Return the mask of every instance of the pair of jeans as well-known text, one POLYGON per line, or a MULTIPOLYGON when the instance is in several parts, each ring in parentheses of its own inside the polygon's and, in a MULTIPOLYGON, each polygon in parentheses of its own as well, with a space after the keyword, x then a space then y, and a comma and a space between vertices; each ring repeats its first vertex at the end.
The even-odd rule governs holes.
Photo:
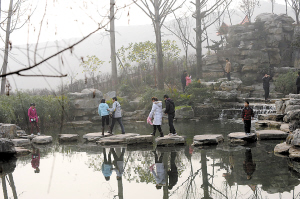
POLYGON ((244 120, 244 127, 245 133, 250 133, 251 129, 251 120, 244 120))
POLYGON ((228 74, 227 72, 227 77, 228 81, 231 81, 230 71, 228 74))
POLYGON ((265 95, 265 99, 266 101, 269 97, 269 87, 264 87, 265 95))
POLYGON ((111 131, 112 133, 115 124, 117 120, 121 128, 122 134, 126 134, 125 133, 124 127, 122 122, 122 118, 113 118, 112 120, 111 131))
POLYGON ((175 134, 176 132, 175 127, 174 129, 173 121, 175 117, 175 113, 173 114, 168 114, 168 120, 170 131, 170 133, 175 134))
POLYGON ((40 132, 39 127, 37 122, 34 121, 29 123, 31 123, 31 134, 33 134, 33 130, 34 126, 36 126, 37 132, 38 134, 40 132))
POLYGON ((297 94, 299 94, 300 92, 300 87, 297 87, 297 94))
POLYGON ((155 135, 157 128, 159 132, 162 133, 161 125, 153 125, 153 134, 155 135))
POLYGON ((108 127, 109 123, 109 115, 105 115, 107 116, 102 116, 102 127, 106 126, 105 125, 105 123, 108 127))

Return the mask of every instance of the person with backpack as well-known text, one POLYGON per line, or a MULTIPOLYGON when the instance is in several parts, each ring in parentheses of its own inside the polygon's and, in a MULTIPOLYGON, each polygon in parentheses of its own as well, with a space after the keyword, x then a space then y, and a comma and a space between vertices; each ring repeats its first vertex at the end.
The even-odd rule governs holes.
POLYGON ((157 128, 160 133, 160 137, 164 137, 161 127, 162 123, 163 112, 162 107, 162 102, 157 99, 156 97, 152 97, 152 101, 153 103, 151 111, 148 117, 149 118, 151 119, 154 118, 153 123, 153 133, 150 134, 153 136, 155 136, 157 128))
POLYGON ((122 134, 125 134, 124 125, 123 127, 122 119, 122 115, 121 106, 119 102, 117 101, 117 97, 114 97, 112 98, 113 102, 112 108, 108 109, 107 110, 111 112, 112 120, 111 128, 110 130, 111 134, 112 134, 114 126, 116 121, 118 121, 119 124, 121 128, 122 134))
POLYGON ((167 116, 168 114, 168 120, 170 131, 169 136, 176 136, 177 134, 175 129, 173 123, 175 116, 175 106, 174 102, 170 99, 168 95, 164 95, 164 97, 163 97, 165 101, 166 107, 165 112, 164 112, 167 116))
POLYGON ((102 119, 102 134, 104 137, 105 125, 105 124, 109 127, 109 131, 110 131, 109 120, 109 110, 108 112, 109 107, 105 100, 106 99, 102 99, 100 105, 99 103, 98 111, 99 115, 102 119))
POLYGON ((244 123, 244 128, 246 135, 249 135, 251 130, 251 120, 253 116, 254 118, 254 113, 252 108, 250 107, 249 106, 249 101, 245 101, 244 106, 245 106, 242 112, 242 119, 244 123))

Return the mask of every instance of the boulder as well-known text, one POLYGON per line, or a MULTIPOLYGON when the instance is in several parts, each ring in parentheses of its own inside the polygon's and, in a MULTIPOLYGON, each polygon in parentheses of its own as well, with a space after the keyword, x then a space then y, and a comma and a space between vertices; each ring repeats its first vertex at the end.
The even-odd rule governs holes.
POLYGON ((99 98, 90 98, 86 99, 76 99, 72 101, 70 101, 70 104, 74 106, 77 109, 86 109, 97 108, 99 106, 100 100, 99 98))
POLYGON ((37 136, 33 138, 32 141, 33 143, 38 144, 47 144, 52 142, 52 136, 37 136))
POLYGON ((79 135, 77 134, 59 134, 59 141, 65 142, 69 142, 78 141, 79 135))
POLYGON ((286 114, 290 111, 296 110, 300 110, 300 105, 286 105, 286 108, 284 113, 286 114))
POLYGON ((131 133, 127 133, 125 134, 121 134, 115 135, 108 137, 102 138, 98 141, 95 143, 102 145, 113 145, 126 144, 127 142, 126 140, 129 138, 137 136, 139 136, 139 134, 131 133))
POLYGON ((218 56, 214 54, 215 55, 207 55, 205 58, 206 65, 210 65, 217 64, 219 63, 218 58, 218 56))
POLYGON ((102 99, 103 97, 103 95, 101 91, 96 89, 90 88, 86 88, 88 89, 83 89, 81 92, 81 93, 86 94, 88 94, 88 97, 91 98, 96 98, 100 99, 98 98, 102 99))
POLYGON ((288 133, 282 131, 276 130, 262 130, 260 131, 256 131, 257 139, 260 140, 265 140, 282 139, 286 139, 288 135, 288 133))
POLYGON ((126 141, 128 145, 138 144, 145 143, 153 143, 153 136, 151 135, 139 135, 141 136, 136 136, 127 138, 126 141))
POLYGON ((14 154, 16 153, 14 143, 10 140, 6 138, 0 138, 0 154, 4 154, 2 153, 9 154, 14 154))
POLYGON ((229 138, 231 142, 235 142, 237 140, 242 140, 248 142, 255 142, 257 138, 255 133, 251 133, 248 135, 244 132, 234 132, 229 134, 228 133, 228 138, 229 138))
POLYGON ((190 119, 194 118, 194 111, 191 106, 187 106, 183 107, 177 107, 175 113, 175 119, 190 119))
POLYGON ((224 91, 230 91, 238 89, 242 83, 243 82, 239 79, 234 79, 231 81, 223 81, 220 86, 220 88, 224 91))
POLYGON ((300 121, 298 120, 294 120, 290 122, 289 125, 289 130, 292 132, 298 129, 300 129, 300 121))
POLYGON ((236 101, 237 99, 237 95, 238 95, 236 91, 226 92, 228 91, 215 91, 214 94, 214 98, 222 101, 236 101))
POLYGON ((295 110, 287 112, 288 113, 284 116, 283 121, 286 123, 288 123, 294 120, 299 121, 300 119, 300 109, 296 109, 298 110, 295 110))
POLYGON ((216 110, 215 112, 215 108, 214 105, 210 104, 199 104, 195 105, 195 106, 193 110, 194 110, 194 116, 197 117, 201 117, 210 118, 215 116, 217 112, 216 110))
POLYGON ((278 121, 282 121, 284 116, 285 115, 279 114, 259 114, 258 117, 259 120, 267 120, 278 121))
MULTIPOLYGON (((1 158, 0 160, 1 174, 2 175, 0 175, 3 180, 5 179, 5 175, 13 173, 16 167, 17 162, 17 158, 13 156, 10 157, 5 158, 1 158), (3 179, 2 177, 3 175, 3 179)), ((11 184, 8 181, 7 186, 11 184)), ((2 184, 3 188, 7 188, 3 185, 5 184, 2 184)), ((7 190, 3 189, 3 192, 4 190, 7 194, 7 190)), ((3 197, 6 198, 11 198, 9 197, 3 197)), ((16 196, 15 198, 17 198, 16 196)))
POLYGON ((2 124, 0 127, 0 137, 5 138, 13 139, 13 138, 17 137, 17 126, 14 124, 2 124))
POLYGON ((18 156, 25 156, 31 153, 31 151, 30 150, 23 147, 15 147, 17 157, 18 156))
POLYGON ((276 112, 278 114, 284 114, 285 110, 284 101, 280 100, 275 102, 276 112))
POLYGON ((185 145, 186 143, 186 138, 182 136, 170 136, 166 135, 168 136, 160 137, 156 138, 155 141, 157 146, 164 146, 181 145, 185 145))
POLYGON ((280 130, 282 131, 287 132, 291 131, 289 129, 289 124, 285 123, 283 123, 282 125, 281 123, 280 130))
POLYGON ((13 139, 11 140, 17 148, 18 147, 29 145, 31 144, 30 139, 13 139))
POLYGON ((294 159, 300 159, 300 148, 296 147, 291 147, 289 150, 289 158, 294 159))
POLYGON ((139 105, 142 99, 143 98, 139 97, 135 99, 134 100, 129 102, 130 107, 134 109, 136 109, 139 105))
POLYGON ((117 97, 116 91, 111 91, 107 93, 106 93, 104 97, 105 97, 106 101, 109 101, 110 100, 111 102, 113 97, 117 97))
POLYGON ((23 130, 17 130, 16 132, 18 137, 22 136, 26 136, 27 135, 25 131, 23 130))
POLYGON ((86 141, 91 142, 95 142, 99 140, 104 137, 112 136, 112 134, 106 132, 106 134, 105 132, 103 137, 102 132, 98 132, 96 133, 90 133, 83 135, 83 139, 86 141))
POLYGON ((282 142, 284 143, 277 144, 274 149, 274 153, 284 154, 288 154, 289 152, 289 150, 292 146, 286 143, 287 142, 282 142))
POLYGON ((291 141, 291 145, 298 147, 300 147, 300 129, 297 129, 297 130, 293 132, 293 137, 291 141))
POLYGON ((215 145, 220 143, 224 141, 224 139, 223 135, 219 134, 213 134, 211 135, 198 135, 194 136, 193 140, 193 144, 194 146, 211 145, 215 145))
POLYGON ((276 14, 268 13, 263 13, 258 15, 257 16, 255 19, 255 21, 267 22, 271 22, 275 20, 273 19, 278 16, 276 14))

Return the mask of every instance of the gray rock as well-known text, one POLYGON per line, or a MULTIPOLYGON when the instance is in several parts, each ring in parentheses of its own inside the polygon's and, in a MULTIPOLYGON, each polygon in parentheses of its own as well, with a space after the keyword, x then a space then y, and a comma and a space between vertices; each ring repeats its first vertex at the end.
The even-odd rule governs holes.
POLYGON ((186 106, 188 107, 183 107, 179 109, 176 109, 175 114, 175 119, 190 119, 194 118, 194 112, 191 106, 186 106))
POLYGON ((218 61, 218 56, 216 55, 208 55, 205 57, 206 65, 211 65, 220 63, 218 61))
POLYGON ((271 22, 275 20, 273 19, 278 16, 276 14, 266 13, 261 13, 263 14, 259 14, 255 19, 255 21, 267 22, 271 22))
POLYGON ((139 134, 131 133, 127 133, 125 134, 121 134, 115 135, 108 137, 102 138, 98 141, 95 143, 102 145, 112 145, 116 144, 117 145, 121 144, 125 144, 127 143, 127 139, 133 137, 139 136, 139 134))
POLYGON ((16 153, 14 144, 13 143, 13 142, 6 138, 0 138, 0 153, 3 153, 12 154, 16 153))
POLYGON ((256 131, 257 139, 260 140, 265 140, 282 139, 286 139, 288 135, 288 133, 282 131, 276 130, 262 130, 260 131, 256 131))
POLYGON ((13 142, 16 147, 24 146, 29 145, 31 144, 30 139, 12 139, 11 141, 13 142))
POLYGON ((14 124, 2 124, 0 127, 0 136, 2 136, 2 138, 7 138, 12 139, 16 137, 17 137, 17 126, 14 124))
POLYGON ((290 111, 296 110, 300 110, 300 105, 286 105, 286 108, 284 113, 286 114, 290 111))
POLYGON ((186 143, 186 138, 182 136, 170 136, 166 135, 168 136, 160 137, 156 138, 155 141, 157 146, 164 146, 181 145, 185 145, 186 143))
POLYGON ((95 108, 95 109, 99 106, 100 100, 100 98, 93 98, 89 99, 77 99, 69 102, 77 109, 84 109, 95 108))
POLYGON ((89 94, 87 95, 91 98, 99 98, 97 99, 101 98, 102 100, 103 96, 102 92, 96 89, 90 88, 87 89, 85 89, 80 92, 84 94, 89 94))
POLYGON ((16 133, 18 137, 27 135, 25 131, 23 130, 17 130, 16 133))
POLYGON ((282 121, 284 116, 285 115, 279 114, 259 114, 258 117, 259 120, 267 120, 278 121, 282 121))
POLYGON ((296 147, 291 147, 289 150, 289 158, 294 159, 299 159, 300 157, 300 148, 296 147))
MULTIPOLYGON (((1 171, 1 178, 3 178, 4 180, 5 175, 13 173, 16 167, 17 159, 16 157, 11 157, 8 159, 0 159, 1 171)), ((7 187, 9 184, 11 183, 7 183, 7 187)), ((10 198, 8 197, 3 197, 6 198, 10 198)), ((4 188, 4 185, 3 186, 4 188)))
POLYGON ((242 83, 243 82, 239 79, 234 79, 231 81, 223 81, 220 86, 220 88, 224 91, 230 91, 238 89, 242 83))
POLYGON ((283 123, 282 125, 281 123, 280 130, 286 132, 290 132, 289 128, 289 124, 285 123, 283 123))
POLYGON ((298 129, 300 129, 300 121, 298 120, 294 120, 289 123, 289 128, 290 132, 292 132, 298 129))
POLYGON ((256 134, 252 133, 249 135, 245 134, 245 132, 235 132, 228 134, 228 137, 232 143, 235 139, 242 140, 248 142, 255 142, 257 138, 256 134))
POLYGON ((300 94, 289 94, 288 97, 294 99, 300 99, 300 94))
POLYGON ((295 120, 299 121, 300 119, 300 109, 296 110, 295 110, 287 112, 287 113, 284 117, 283 121, 287 123, 291 122, 291 121, 295 120))
POLYGON ((112 136, 111 134, 106 132, 106 134, 105 132, 103 137, 102 132, 98 132, 96 133, 90 133, 83 135, 83 139, 86 141, 91 142, 95 142, 99 140, 104 137, 112 136))
POLYGON ((284 102, 285 101, 280 100, 275 102, 276 112, 278 114, 283 114, 284 112, 283 108, 284 102))
POLYGON ((139 105, 142 99, 143 98, 139 97, 135 99, 134 100, 129 102, 130 107, 133 108, 137 108, 139 105))
POLYGON ((269 120, 261 120, 257 122, 254 124, 258 127, 267 127, 275 129, 280 129, 280 128, 282 124, 282 122, 278 122, 269 120))
POLYGON ((153 136, 151 135, 139 135, 141 136, 136 136, 127 138, 126 141, 128 145, 138 144, 145 143, 153 143, 153 136))
POLYGON ((31 153, 31 151, 30 150, 23 147, 15 147, 16 153, 16 154, 18 157, 21 156, 25 156, 31 153))
POLYGON ((289 150, 292 146, 286 143, 287 142, 282 142, 284 143, 277 144, 274 149, 274 153, 284 154, 288 154, 289 152, 289 150))
POLYGON ((79 135, 77 134, 59 134, 59 141, 65 142, 69 142, 78 141, 79 135))
POLYGON ((36 136, 36 137, 32 139, 32 142, 36 144, 47 144, 52 142, 52 136, 36 136))
POLYGON ((224 139, 223 135, 219 134, 214 134, 216 135, 198 135, 194 136, 193 140, 193 144, 194 146, 211 145, 215 145, 220 143, 224 141, 224 139))
POLYGON ((291 145, 295 146, 300 147, 300 129, 297 129, 297 130, 293 132, 293 137, 291 141, 291 145))
POLYGON ((225 91, 215 91, 214 94, 214 98, 217 99, 221 100, 222 101, 236 101, 237 97, 237 92, 233 91, 229 92, 225 91))

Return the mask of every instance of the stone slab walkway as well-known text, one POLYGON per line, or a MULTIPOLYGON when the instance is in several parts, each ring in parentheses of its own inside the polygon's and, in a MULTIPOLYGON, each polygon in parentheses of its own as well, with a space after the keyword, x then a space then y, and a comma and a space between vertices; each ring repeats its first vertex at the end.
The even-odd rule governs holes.
POLYGON ((38 144, 46 144, 51 143, 53 139, 52 140, 52 136, 37 136, 33 138, 32 141, 33 143, 38 144))
POLYGON ((156 138, 155 141, 155 142, 157 146, 161 146, 178 145, 185 145, 186 143, 186 138, 182 136, 170 136, 166 135, 168 136, 160 137, 156 138))
POLYGON ((59 141, 66 142, 71 142, 78 141, 79 135, 77 134, 59 134, 59 141))
POLYGON ((245 132, 234 132, 229 134, 228 135, 229 140, 230 138, 230 142, 234 143, 232 142, 236 143, 240 141, 251 142, 255 142, 257 138, 256 135, 257 134, 252 133, 248 135, 245 134, 245 132))
MULTIPOLYGON (((95 142, 101 139, 102 138, 103 138, 102 132, 97 132, 95 133, 90 133, 83 135, 83 139, 86 141, 91 142, 95 142)), ((108 133, 104 133, 104 137, 112 136, 112 134, 108 133)))
POLYGON ((129 145, 140 144, 145 143, 152 144, 154 139, 152 135, 140 135, 138 136, 130 137, 126 139, 127 144, 129 145))
POLYGON ((30 139, 13 139, 11 140, 17 148, 18 147, 29 145, 31 144, 30 139))
POLYGON ((260 140, 267 140, 282 139, 286 139, 288 135, 289 134, 283 131, 277 130, 262 130, 260 131, 256 131, 257 139, 260 140))
POLYGON ((107 137, 102 138, 98 141, 95 143, 102 145, 114 145, 123 144, 127 144, 127 139, 133 137, 139 136, 139 134, 131 133, 125 133, 127 134, 122 134, 114 135, 107 137))
POLYGON ((197 146, 210 145, 216 145, 224 141, 224 139, 223 135, 219 134, 214 135, 210 134, 210 135, 208 134, 206 135, 198 135, 194 136, 193 141, 193 146, 197 146))

